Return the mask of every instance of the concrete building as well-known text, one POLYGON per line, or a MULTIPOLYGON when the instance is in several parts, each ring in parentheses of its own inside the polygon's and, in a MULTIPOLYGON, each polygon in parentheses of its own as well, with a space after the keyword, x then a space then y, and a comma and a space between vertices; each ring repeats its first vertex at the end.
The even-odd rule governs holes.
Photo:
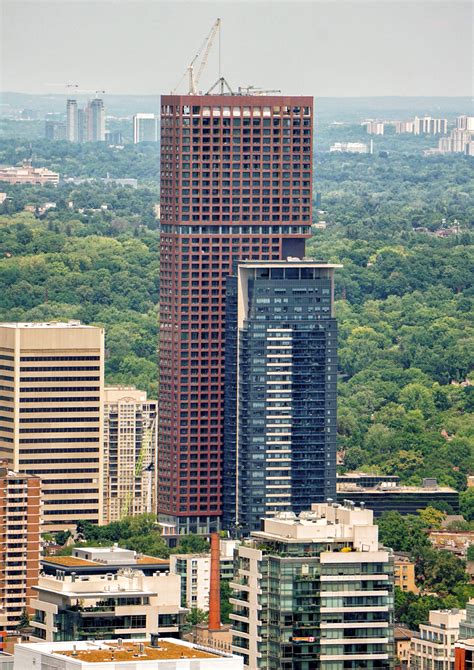
POLYGON ((104 497, 103 512, 104 524, 119 520, 125 516, 156 512, 157 416, 157 401, 147 399, 147 393, 132 387, 119 386, 104 388, 104 418, 103 487, 104 497))
POLYGON ((159 118, 156 114, 150 113, 138 113, 133 116, 133 136, 135 144, 142 142, 158 142, 159 138, 159 118))
POLYGON ((377 485, 368 487, 361 486, 354 482, 345 481, 341 478, 337 484, 337 497, 339 501, 349 499, 357 504, 363 502, 374 511, 375 516, 379 516, 387 511, 397 511, 401 514, 416 514, 418 510, 433 505, 435 506, 440 503, 449 505, 455 514, 459 513, 459 494, 454 488, 438 485, 436 479, 426 478, 421 486, 403 486, 395 482, 384 481, 377 485))
POLYGON ((0 357, 3 369, 1 390, 2 414, 0 421, 0 458, 6 460, 15 471, 40 476, 42 480, 43 500, 43 532, 73 528, 75 520, 86 519, 94 523, 102 522, 103 387, 104 329, 83 325, 76 320, 65 323, 0 323, 0 357))
MULTIPOLYGON (((38 477, 18 473, 11 470, 4 463, 0 463, 0 610, 3 614, 0 629, 12 633, 16 631, 18 623, 24 610, 30 611, 30 600, 33 594, 32 587, 37 583, 40 567, 41 543, 41 483, 38 477)), ((1 421, 6 417, 0 417, 1 421)))
POLYGON ((419 625, 420 633, 412 637, 410 650, 409 663, 409 670, 454 670, 455 644, 459 636, 459 626, 466 613, 465 610, 431 610, 429 614, 429 623, 419 625))
POLYGON ((418 594, 419 590, 415 582, 415 563, 406 555, 395 552, 394 555, 394 585, 398 587, 403 591, 418 594))
POLYGON ((369 146, 365 143, 355 142, 337 142, 330 146, 330 152, 351 153, 359 153, 365 154, 370 152, 369 146))
POLYGON ((64 576, 94 576, 118 573, 121 570, 138 570, 146 576, 151 576, 158 572, 169 572, 170 564, 168 560, 145 555, 113 545, 112 547, 74 547, 71 556, 45 556, 41 561, 41 571, 47 575, 56 575, 59 570, 64 576))
POLYGON ((20 167, 9 166, 0 168, 0 180, 12 184, 34 184, 38 185, 51 184, 57 185, 59 181, 59 174, 48 169, 39 167, 37 168, 33 167, 30 163, 26 162, 20 167))
POLYGON ((446 134, 448 131, 448 124, 447 119, 435 118, 427 116, 421 118, 416 116, 414 120, 414 125, 413 132, 415 135, 424 134, 446 134))
POLYGON ((227 280, 226 315, 226 376, 223 485, 223 525, 244 534, 260 528, 260 520, 281 511, 301 511, 336 494, 336 393, 337 371, 337 326, 334 311, 334 271, 341 266, 291 258, 286 261, 250 261, 238 263, 235 274, 227 280))
POLYGON ((71 142, 79 142, 79 129, 78 108, 77 99, 68 99, 66 105, 66 139, 71 142))
MULTIPOLYGON (((211 553, 201 554, 172 554, 169 559, 170 571, 181 576, 181 605, 190 608, 198 608, 205 611, 209 611, 209 598, 211 582, 211 553)), ((220 539, 220 578, 229 580, 233 577, 234 555, 234 550, 238 545, 237 541, 220 539)))
POLYGON ((160 521, 176 525, 179 531, 208 533, 218 530, 222 513, 222 469, 224 426, 225 360, 225 284, 236 260, 244 258, 258 260, 280 260, 290 257, 303 257, 305 240, 311 236, 313 98, 308 96, 210 94, 206 95, 163 95, 161 101, 160 340, 158 507, 160 521))
POLYGON ((242 659, 223 650, 212 649, 180 640, 153 636, 151 640, 133 639, 124 642, 116 640, 90 641, 62 642, 21 643, 15 647, 14 670, 100 670, 242 670, 242 659))
POLYGON ((65 575, 60 569, 53 575, 40 576, 36 589, 37 595, 31 603, 35 613, 30 623, 34 630, 31 636, 32 640, 54 641, 119 638, 144 638, 152 633, 177 635, 188 610, 180 606, 180 576, 167 573, 157 573, 147 577, 139 570, 125 568, 114 574, 100 574, 65 575))
POLYGON ((337 670, 361 668, 387 670, 393 668, 393 558, 389 549, 378 547, 378 530, 370 510, 333 503, 314 504, 312 511, 301 513, 299 517, 287 511, 263 522, 263 528, 238 548, 235 579, 231 584, 235 594, 232 599, 233 651, 243 656, 245 668, 265 670, 315 668, 323 670, 337 670))

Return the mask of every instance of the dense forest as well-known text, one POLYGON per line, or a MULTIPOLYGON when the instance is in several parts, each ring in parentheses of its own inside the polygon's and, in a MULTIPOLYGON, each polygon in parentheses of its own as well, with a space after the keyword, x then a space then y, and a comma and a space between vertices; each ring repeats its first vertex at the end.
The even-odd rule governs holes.
MULTIPOLYGON (((316 155, 314 192, 321 194, 321 210, 315 209, 315 221, 325 221, 326 229, 316 231, 307 246, 307 256, 344 263, 336 276, 340 366, 338 435, 345 469, 361 468, 400 475, 404 482, 419 483, 424 476, 436 476, 441 483, 465 489, 467 473, 473 472, 473 388, 466 380, 473 379, 472 271, 474 264, 472 241, 472 159, 461 156, 422 156, 419 152, 387 155, 338 155, 323 153, 316 155), (460 226, 446 238, 435 234, 454 225, 460 226)), ((89 176, 135 176, 147 184, 135 190, 96 182, 55 187, 1 186, 9 197, 0 208, 0 320, 78 319, 106 327, 106 374, 108 383, 132 383, 156 396, 159 283, 159 233, 153 207, 159 200, 157 146, 129 147, 118 153, 104 147, 96 154, 94 146, 39 142, 33 146, 34 155, 42 154, 40 164, 89 176), (57 205, 43 214, 23 211, 26 204, 38 206, 51 201, 57 205)), ((6 139, 0 143, 0 163, 22 159, 29 147, 6 139)))

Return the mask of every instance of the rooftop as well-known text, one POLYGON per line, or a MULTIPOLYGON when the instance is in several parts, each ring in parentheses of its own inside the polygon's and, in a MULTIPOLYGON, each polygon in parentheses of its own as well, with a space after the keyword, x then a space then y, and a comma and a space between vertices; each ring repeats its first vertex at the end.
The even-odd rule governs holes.
POLYGON ((119 661, 133 661, 135 664, 137 661, 162 660, 173 660, 182 658, 195 659, 201 658, 203 659, 218 658, 217 654, 202 651, 194 646, 189 647, 184 645, 169 641, 160 640, 158 648, 152 647, 146 642, 141 646, 139 642, 125 642, 119 648, 118 643, 108 642, 100 646, 103 648, 87 649, 81 649, 76 644, 76 652, 72 648, 56 652, 56 653, 83 661, 94 662, 119 661))
POLYGON ((83 324, 77 320, 72 320, 68 322, 57 322, 53 321, 49 322, 1 322, 0 327, 15 328, 62 328, 76 328, 78 327, 92 329, 96 329, 96 327, 83 324))
POLYGON ((222 663, 232 670, 242 667, 242 659, 224 650, 216 650, 181 640, 156 637, 156 644, 146 640, 71 641, 26 643, 17 644, 15 650, 15 660, 19 661, 18 667, 32 667, 49 661, 48 668, 51 663, 56 667, 72 667, 102 670, 106 668, 126 670, 137 670, 139 666, 157 670, 162 666, 169 668, 169 661, 181 661, 179 668, 197 670, 201 667, 209 668, 215 663, 222 663), (203 660, 204 666, 200 665, 203 660))

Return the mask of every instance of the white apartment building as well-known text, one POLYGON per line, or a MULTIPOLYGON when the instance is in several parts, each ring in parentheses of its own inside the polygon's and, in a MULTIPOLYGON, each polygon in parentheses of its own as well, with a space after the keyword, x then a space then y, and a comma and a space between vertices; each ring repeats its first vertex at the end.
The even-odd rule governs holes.
MULTIPOLYGON (((170 571, 181 576, 181 605, 190 608, 198 608, 205 611, 209 610, 210 577, 211 571, 211 556, 208 552, 201 554, 171 554, 170 559, 170 571)), ((233 575, 234 550, 238 545, 238 541, 220 539, 220 573, 221 579, 231 579, 233 575)))
POLYGON ((119 640, 60 642, 22 643, 16 645, 14 657, 14 670, 227 670, 242 670, 242 659, 227 652, 208 648, 181 640, 152 636, 151 641, 135 639, 124 641, 119 640))
POLYGON ((176 634, 188 611, 180 606, 180 576, 161 572, 147 577, 140 570, 125 568, 114 574, 94 574, 92 570, 87 574, 76 575, 57 570, 55 575, 40 576, 38 584, 33 590, 37 592, 36 598, 32 600, 31 606, 35 613, 31 621, 34 631, 30 638, 34 641, 57 641, 118 638, 143 638, 152 633, 176 634))
POLYGON ((378 547, 378 528, 373 521, 373 512, 348 502, 344 505, 331 502, 313 505, 311 512, 303 512, 297 517, 291 512, 281 512, 273 518, 264 519, 263 531, 253 532, 250 539, 239 545, 236 576, 230 586, 234 589, 232 621, 233 625, 232 650, 244 657, 244 667, 254 670, 269 670, 317 667, 323 670, 339 670, 363 668, 385 670, 393 668, 393 556, 391 550, 378 547), (300 665, 306 660, 314 665, 300 665))
POLYGON ((156 508, 157 417, 157 400, 147 400, 147 393, 132 386, 118 386, 104 388, 104 416, 103 519, 106 524, 120 519, 126 516, 153 512, 156 508))
POLYGON ((457 118, 456 127, 461 130, 466 130, 474 133, 474 116, 461 115, 457 118))
POLYGON ((455 644, 459 636, 459 626, 466 616, 466 610, 432 610, 429 614, 429 623, 420 625, 420 634, 412 638, 409 657, 409 670, 454 670, 455 664, 455 644))
POLYGON ((427 116, 423 117, 415 117, 414 122, 414 127, 413 131, 415 135, 424 134, 446 134, 448 131, 448 124, 447 119, 435 118, 427 116))

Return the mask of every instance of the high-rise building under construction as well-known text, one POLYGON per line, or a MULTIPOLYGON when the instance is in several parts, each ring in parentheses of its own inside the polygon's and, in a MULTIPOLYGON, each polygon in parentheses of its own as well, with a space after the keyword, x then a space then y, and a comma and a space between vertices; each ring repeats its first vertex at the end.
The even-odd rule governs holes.
POLYGON ((221 487, 224 415, 224 333, 226 277, 230 275, 237 260, 247 259, 268 261, 304 256, 305 239, 310 236, 311 216, 313 98, 300 96, 220 94, 216 95, 166 95, 161 98, 161 244, 160 269, 160 369, 158 483, 158 512, 162 521, 175 524, 182 530, 202 532, 216 530, 221 513, 221 487))

